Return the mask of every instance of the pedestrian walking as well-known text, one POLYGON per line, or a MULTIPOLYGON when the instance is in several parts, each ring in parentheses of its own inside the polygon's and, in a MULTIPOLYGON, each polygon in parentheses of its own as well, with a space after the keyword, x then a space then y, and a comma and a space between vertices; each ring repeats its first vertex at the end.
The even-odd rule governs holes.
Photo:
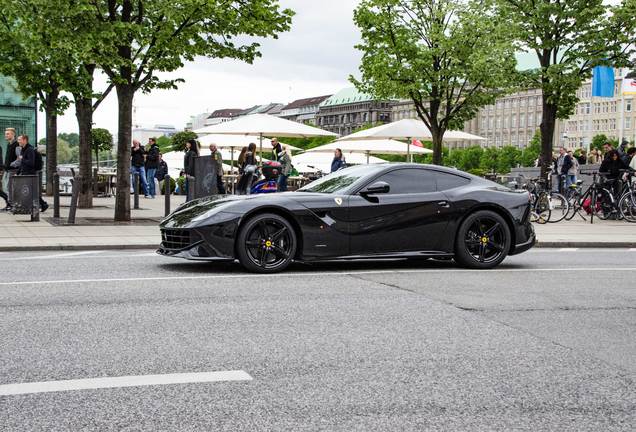
POLYGON ((191 139, 186 142, 185 148, 184 161, 184 169, 186 177, 185 186, 185 190, 186 200, 189 192, 189 186, 188 177, 193 177, 195 174, 195 159, 199 154, 199 148, 198 143, 195 139, 191 139))
POLYGON ((138 140, 133 140, 133 146, 131 150, 131 183, 134 188, 134 176, 136 172, 139 176, 140 182, 142 186, 143 193, 145 198, 149 198, 147 181, 145 169, 145 150, 138 140))
POLYGON ((146 177, 148 188, 148 192, 151 198, 154 199, 156 195, 155 180, 155 176, 158 168, 159 162, 159 155, 160 151, 155 138, 149 138, 148 142, 148 146, 149 146, 146 150, 145 168, 146 172, 146 177))
POLYGON ((278 160, 281 164, 281 171, 277 180, 277 188, 278 192, 286 192, 288 189, 287 180, 293 169, 292 160, 287 146, 282 146, 282 150, 278 155, 278 160))
POLYGON ((571 161, 571 166, 567 173, 566 186, 568 189, 571 184, 576 184, 578 174, 580 168, 579 161, 573 154, 573 150, 568 150, 568 155, 571 161))
POLYGON ((237 194, 241 195, 246 194, 250 194, 252 182, 257 168, 256 157, 256 144, 250 142, 249 146, 242 149, 238 159, 240 177, 237 188, 237 194))
MULTIPOLYGON (((158 153, 158 165, 157 170, 155 176, 159 184, 160 190, 164 188, 163 183, 165 181, 165 177, 168 173, 168 167, 167 163, 163 159, 162 153, 158 153)), ((170 185, 168 185, 168 193, 170 193, 170 185)), ((166 194, 166 189, 164 189, 164 194, 166 194)))
POLYGON ((587 164, 587 153, 585 149, 581 149, 578 157, 577 158, 579 165, 583 165, 587 164))
MULTIPOLYGON (((37 175, 42 168, 42 158, 34 147, 29 144, 29 139, 27 135, 22 135, 18 137, 18 143, 21 149, 21 152, 17 160, 20 161, 17 175, 37 175)), ((45 212, 49 206, 39 195, 40 212, 45 212)))
POLYGON ((343 156, 342 151, 341 149, 337 148, 336 148, 334 152, 334 159, 332 160, 331 167, 331 173, 335 172, 347 166, 343 156))
POLYGON ((223 161, 221 152, 217 148, 216 144, 212 143, 209 146, 209 148, 213 162, 216 166, 217 185, 218 193, 225 195, 226 191, 225 186, 223 180, 223 161))

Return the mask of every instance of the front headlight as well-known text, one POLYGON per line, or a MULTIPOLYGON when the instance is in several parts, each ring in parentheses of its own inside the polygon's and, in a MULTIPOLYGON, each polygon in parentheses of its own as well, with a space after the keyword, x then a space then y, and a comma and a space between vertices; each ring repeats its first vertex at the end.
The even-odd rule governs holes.
POLYGON ((215 223, 220 222, 234 218, 237 214, 226 212, 220 211, 213 209, 208 211, 197 216, 190 221, 194 223, 204 221, 211 223, 215 223))

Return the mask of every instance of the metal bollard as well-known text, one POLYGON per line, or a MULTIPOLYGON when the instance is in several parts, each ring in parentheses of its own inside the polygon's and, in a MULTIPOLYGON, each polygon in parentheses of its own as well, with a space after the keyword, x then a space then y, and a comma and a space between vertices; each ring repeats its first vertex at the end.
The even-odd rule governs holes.
POLYGON ((59 172, 58 174, 57 172, 53 174, 53 192, 54 208, 54 212, 53 217, 56 218, 60 218, 60 202, 59 179, 59 172))
POLYGON ((82 176, 78 176, 71 180, 72 184, 72 195, 67 224, 75 224, 75 219, 80 189, 82 182, 82 176))
POLYGON ((139 173, 135 173, 134 176, 134 209, 139 209, 139 186, 140 180, 139 173))
POLYGON ((36 175, 33 179, 32 186, 31 191, 32 189, 32 199, 31 216, 30 220, 33 222, 37 222, 40 221, 40 176, 36 175))
POLYGON ((195 190, 194 192, 195 184, 195 177, 187 175, 186 176, 186 181, 188 184, 187 190, 188 190, 186 201, 187 202, 193 200, 195 195, 195 190))
POLYGON ((165 206, 165 216, 169 215, 171 211, 171 180, 170 175, 166 174, 164 178, 164 182, 163 184, 164 188, 165 206))

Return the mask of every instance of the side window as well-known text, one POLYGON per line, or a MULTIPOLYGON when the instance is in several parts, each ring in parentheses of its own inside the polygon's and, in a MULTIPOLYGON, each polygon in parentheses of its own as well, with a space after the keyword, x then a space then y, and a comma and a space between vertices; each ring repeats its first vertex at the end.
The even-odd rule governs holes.
POLYGON ((432 192, 436 191, 435 173, 424 169, 399 169, 385 174, 374 181, 384 181, 390 185, 390 194, 407 194, 432 192))
POLYGON ((466 178, 452 174, 441 172, 436 172, 435 176, 437 183, 437 191, 443 191, 463 186, 471 182, 466 178))

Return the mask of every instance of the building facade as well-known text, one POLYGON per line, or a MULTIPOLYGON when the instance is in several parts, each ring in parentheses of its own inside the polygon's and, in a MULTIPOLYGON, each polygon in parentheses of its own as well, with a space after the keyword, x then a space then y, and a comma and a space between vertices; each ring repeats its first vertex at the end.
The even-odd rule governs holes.
POLYGON ((332 95, 325 95, 316 97, 300 99, 294 101, 282 108, 280 115, 280 117, 290 120, 314 126, 316 125, 316 117, 321 103, 332 95))
POLYGON ((233 108, 229 109, 223 109, 217 110, 210 114, 207 118, 205 122, 204 126, 210 126, 220 124, 231 120, 238 116, 244 109, 233 108))
POLYGON ((151 128, 138 127, 133 129, 132 132, 133 139, 140 141, 141 145, 145 145, 148 141, 149 138, 157 138, 163 136, 171 137, 179 131, 174 126, 170 125, 157 125, 151 128))
MULTIPOLYGON (((15 128, 18 135, 24 134, 29 136, 30 142, 37 143, 37 102, 35 97, 30 97, 26 98, 20 93, 14 80, 8 77, 0 76, 0 127, 3 133, 6 128, 15 128)), ((2 153, 2 159, 6 154, 7 143, 3 138, 0 142, 2 153)))
POLYGON ((391 121, 391 107, 392 101, 384 100, 376 100, 369 95, 360 92, 353 88, 346 88, 324 100, 319 106, 319 110, 316 116, 316 125, 321 128, 342 135, 347 135, 359 128, 370 124, 383 123, 387 123, 391 121))

